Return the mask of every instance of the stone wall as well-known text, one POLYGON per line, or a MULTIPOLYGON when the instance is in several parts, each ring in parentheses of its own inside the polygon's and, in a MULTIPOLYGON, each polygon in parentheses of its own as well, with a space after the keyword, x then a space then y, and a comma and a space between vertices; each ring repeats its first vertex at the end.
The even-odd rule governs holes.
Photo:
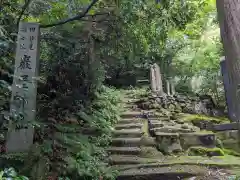
POLYGON ((192 97, 184 95, 178 94, 171 96, 165 94, 164 96, 155 97, 151 97, 148 99, 142 100, 140 101, 145 101, 139 104, 140 108, 147 109, 158 108, 162 108, 170 110, 170 111, 187 113, 196 114, 202 114, 212 116, 225 116, 226 114, 224 111, 217 108, 214 102, 211 97, 206 95, 204 96, 198 96, 192 97))

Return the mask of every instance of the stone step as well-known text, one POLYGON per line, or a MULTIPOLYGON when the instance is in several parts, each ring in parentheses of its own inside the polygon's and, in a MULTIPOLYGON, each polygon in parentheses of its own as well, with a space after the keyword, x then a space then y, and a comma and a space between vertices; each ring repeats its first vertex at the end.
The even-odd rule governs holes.
POLYGON ((154 131, 155 133, 158 132, 173 133, 191 133, 195 131, 191 129, 184 129, 176 127, 171 126, 167 126, 165 127, 159 127, 150 129, 150 131, 154 131))
POLYGON ((108 152, 112 154, 123 155, 139 155, 141 153, 141 149, 138 147, 111 147, 107 149, 108 152))
POLYGON ((134 147, 140 145, 141 142, 141 138, 113 138, 112 140, 112 144, 113 146, 124 147, 134 147))
POLYGON ((129 129, 141 129, 143 125, 144 124, 138 123, 133 123, 131 124, 117 124, 115 127, 116 130, 129 129))
POLYGON ((140 122, 144 119, 138 118, 131 118, 127 119, 122 119, 118 121, 118 124, 125 124, 138 123, 142 123, 140 122))
POLYGON ((157 161, 153 159, 142 158, 137 156, 129 155, 111 155, 109 158, 109 164, 112 165, 129 165, 138 164, 150 162, 153 163, 157 161))
POLYGON ((142 168, 135 168, 127 169, 123 171, 120 171, 118 176, 117 179, 118 180, 133 180, 137 179, 140 180, 151 179, 176 180, 183 179, 195 176, 200 176, 205 174, 209 171, 208 170, 206 167, 183 165, 173 165, 175 166, 167 167, 169 166, 164 167, 142 168))
POLYGON ((184 149, 188 149, 189 147, 196 146, 211 147, 215 147, 216 143, 216 138, 214 133, 208 132, 196 132, 192 133, 180 133, 180 139, 181 145, 184 149))
POLYGON ((156 132, 156 137, 179 137, 179 133, 172 133, 160 132, 156 132))
POLYGON ((125 129, 121 130, 114 130, 113 132, 113 136, 116 137, 141 137, 143 133, 140 129, 125 129))
POLYGON ((155 121, 153 122, 154 121, 150 122, 149 126, 152 128, 154 128, 163 127, 164 125, 164 123, 160 121, 155 121))
POLYGON ((142 116, 142 115, 141 111, 128 111, 130 112, 125 112, 121 114, 121 118, 123 119, 136 118, 141 118, 142 116))
POLYGON ((182 149, 179 138, 179 134, 177 133, 171 133, 157 132, 156 135, 156 140, 158 144, 158 149, 162 152, 168 154, 182 152, 182 149))

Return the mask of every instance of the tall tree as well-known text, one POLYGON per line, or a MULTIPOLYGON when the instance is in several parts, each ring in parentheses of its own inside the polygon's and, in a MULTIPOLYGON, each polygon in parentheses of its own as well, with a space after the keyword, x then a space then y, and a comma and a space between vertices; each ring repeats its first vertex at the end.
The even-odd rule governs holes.
POLYGON ((222 41, 226 58, 226 64, 227 70, 229 74, 229 82, 231 86, 229 87, 231 92, 231 100, 233 104, 234 118, 233 120, 236 121, 240 120, 240 0, 217 0, 217 7, 219 19, 222 41))

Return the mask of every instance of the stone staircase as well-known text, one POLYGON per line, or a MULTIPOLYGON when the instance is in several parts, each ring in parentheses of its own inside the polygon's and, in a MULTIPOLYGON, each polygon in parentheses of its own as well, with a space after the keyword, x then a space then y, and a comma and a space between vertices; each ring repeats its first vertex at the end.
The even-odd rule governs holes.
MULTIPOLYGON (((113 132, 113 137, 111 146, 108 150, 110 155, 108 161, 113 168, 119 170, 119 175, 117 179, 121 180, 142 179, 162 179, 177 180, 195 176, 201 176, 209 172, 209 168, 202 166, 198 166, 196 160, 190 165, 185 163, 189 160, 187 152, 192 148, 202 147, 210 149, 214 149, 216 146, 216 139, 214 134, 210 132, 203 132, 198 128, 190 124, 183 122, 177 118, 172 118, 168 116, 155 116, 152 112, 142 111, 134 106, 134 99, 126 98, 124 99, 130 99, 125 104, 125 112, 121 115, 121 120, 117 123, 113 132), (179 156, 188 158, 186 160, 182 160, 182 164, 177 164, 177 158, 179 156), (173 162, 176 161, 176 163, 169 164, 169 162, 173 162), (147 117, 142 114, 149 114, 147 117)), ((208 158, 202 159, 199 157, 202 162, 210 159, 208 158)))

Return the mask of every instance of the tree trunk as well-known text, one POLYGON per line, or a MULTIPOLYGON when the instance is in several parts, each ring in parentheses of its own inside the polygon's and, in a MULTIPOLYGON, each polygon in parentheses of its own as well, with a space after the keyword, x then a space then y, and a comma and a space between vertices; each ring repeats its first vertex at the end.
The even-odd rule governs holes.
POLYGON ((217 7, 219 19, 221 35, 225 54, 226 58, 226 65, 227 71, 229 74, 229 82, 231 85, 230 90, 232 103, 234 104, 234 108, 233 110, 235 118, 238 122, 240 119, 240 95, 239 91, 240 81, 240 0, 217 0, 217 7))

